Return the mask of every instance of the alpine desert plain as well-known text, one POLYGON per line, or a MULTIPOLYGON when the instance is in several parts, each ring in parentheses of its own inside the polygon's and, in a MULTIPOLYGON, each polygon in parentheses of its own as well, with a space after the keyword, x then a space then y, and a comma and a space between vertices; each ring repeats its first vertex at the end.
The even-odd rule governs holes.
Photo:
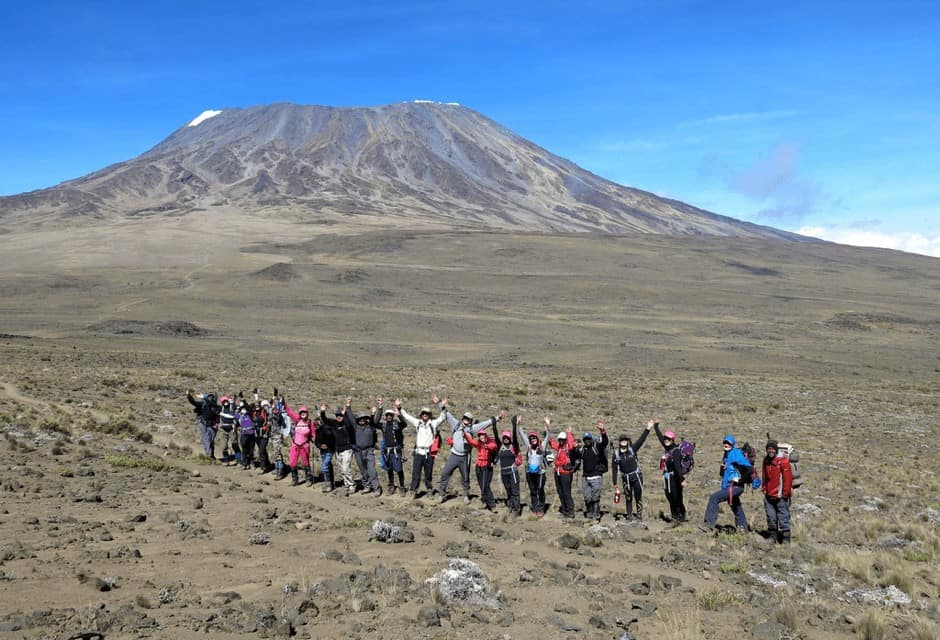
MULTIPOLYGON (((0 394, 0 638, 144 637, 469 638, 937 638, 940 627, 940 483, 935 451, 940 435, 940 261, 922 256, 817 243, 695 236, 556 234, 458 229, 430 222, 410 226, 347 213, 305 223, 274 215, 259 218, 221 207, 178 215, 43 227, 4 224, 0 280, 0 394), (660 446, 652 438, 640 453, 646 480, 646 526, 615 521, 609 480, 601 525, 561 521, 554 507, 544 519, 487 512, 474 502, 331 494, 205 460, 185 389, 230 393, 276 387, 295 405, 352 399, 355 409, 398 396, 412 410, 438 394, 484 418, 505 407, 535 428, 544 415, 580 434, 604 419, 611 434, 637 435, 651 417, 699 445, 686 499, 691 522, 674 528, 656 517, 666 505, 657 471, 660 446), (775 546, 756 533, 707 535, 697 530, 708 494, 716 489, 723 433, 762 447, 768 433, 799 448, 804 484, 794 494, 795 535, 791 546, 775 546), (430 580, 459 557, 476 563, 488 582, 469 576, 456 593, 430 580), (386 543, 368 537, 376 520, 400 526, 404 543, 386 543)), ((765 525, 759 493, 747 492, 743 503, 755 530, 765 525)))

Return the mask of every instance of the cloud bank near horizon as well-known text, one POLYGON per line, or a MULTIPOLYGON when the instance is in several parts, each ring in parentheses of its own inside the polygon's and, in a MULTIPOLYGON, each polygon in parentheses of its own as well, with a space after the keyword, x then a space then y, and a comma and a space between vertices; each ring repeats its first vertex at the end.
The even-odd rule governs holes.
POLYGON ((847 228, 830 228, 818 226, 805 226, 795 230, 796 233, 851 246, 884 248, 936 257, 940 257, 940 235, 930 237, 919 233, 907 232, 888 233, 870 230, 847 228))

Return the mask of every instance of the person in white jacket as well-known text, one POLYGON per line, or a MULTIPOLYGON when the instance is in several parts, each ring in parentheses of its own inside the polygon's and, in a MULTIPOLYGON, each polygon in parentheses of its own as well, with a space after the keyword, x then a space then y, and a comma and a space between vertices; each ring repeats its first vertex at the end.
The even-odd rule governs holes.
POLYGON ((419 497, 418 489, 423 472, 426 493, 433 493, 432 479, 434 456, 431 451, 439 427, 445 420, 444 412, 434 420, 430 410, 427 406, 420 409, 418 417, 413 416, 401 407, 401 400, 397 398, 394 402, 397 411, 406 423, 415 428, 417 432, 413 454, 412 469, 412 476, 410 488, 413 500, 419 497))

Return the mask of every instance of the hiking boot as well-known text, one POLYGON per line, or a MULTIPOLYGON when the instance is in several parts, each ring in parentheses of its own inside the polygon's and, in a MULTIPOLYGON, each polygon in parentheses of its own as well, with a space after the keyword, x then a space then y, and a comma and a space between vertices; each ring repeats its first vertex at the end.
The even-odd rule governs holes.
POLYGON ((375 496, 377 497, 381 497, 383 494, 383 490, 380 486, 379 488, 375 490, 375 496))
POLYGON ((346 490, 346 496, 348 497, 354 494, 355 493, 355 489, 351 487, 347 487, 346 490))
POLYGON ((361 492, 364 494, 368 494, 373 492, 373 490, 371 487, 367 487, 361 492))
POLYGON ((333 490, 334 492, 334 488, 331 484, 327 484, 323 487, 322 492, 325 493, 331 493, 333 490))
MULTIPOLYGON (((471 500, 469 496, 466 495, 462 497, 465 504, 469 504, 471 501, 471 500)), ((490 505, 486 505, 488 509, 492 510, 492 508, 490 505)))
POLYGON ((439 503, 443 504, 447 499, 447 495, 445 494, 440 494, 439 499, 439 503))
POLYGON ((778 544, 791 544, 791 530, 778 531, 777 540, 778 544))
POLYGON ((406 488, 402 487, 401 487, 399 491, 399 492, 401 496, 405 496, 407 493, 407 492, 406 488))

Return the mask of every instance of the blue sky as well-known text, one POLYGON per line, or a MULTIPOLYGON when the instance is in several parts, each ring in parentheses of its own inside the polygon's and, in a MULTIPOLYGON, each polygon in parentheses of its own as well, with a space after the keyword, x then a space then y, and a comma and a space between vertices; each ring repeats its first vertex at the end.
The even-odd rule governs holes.
POLYGON ((934 2, 801 2, 779 3, 669 1, 581 2, 240 2, 42 2, 6 4, 0 11, 0 195, 47 187, 142 153, 203 111, 283 101, 342 106, 375 105, 414 99, 454 101, 476 109, 544 147, 614 181, 678 199, 723 214, 845 242, 886 246, 940 256, 940 5, 934 2))

